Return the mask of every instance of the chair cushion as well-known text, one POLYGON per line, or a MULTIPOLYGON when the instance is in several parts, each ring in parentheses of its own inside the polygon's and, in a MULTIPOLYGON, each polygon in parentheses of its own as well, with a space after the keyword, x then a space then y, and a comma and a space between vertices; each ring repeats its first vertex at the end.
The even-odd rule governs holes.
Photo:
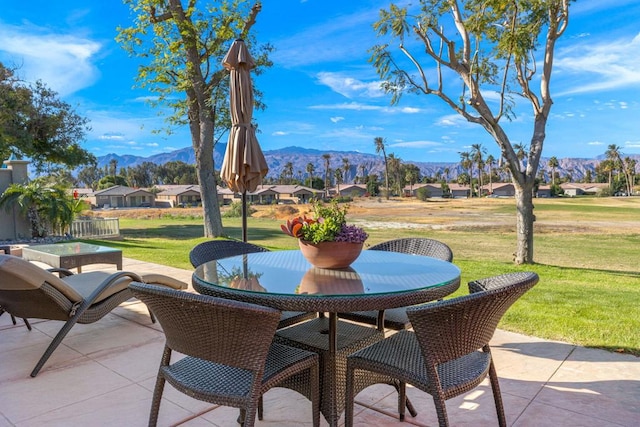
POLYGON ((0 282, 0 288, 8 290, 37 290, 46 282, 50 284, 56 288, 72 302, 77 302, 82 300, 82 295, 71 287, 56 275, 34 264, 16 256, 8 255, 0 255, 0 271, 2 274, 2 279, 0 282))
MULTIPOLYGON (((83 299, 88 298, 92 293, 103 281, 108 279, 113 274, 112 272, 94 271, 95 272, 90 272, 71 275, 63 278, 64 282, 81 295, 83 299)), ((111 286, 107 287, 98 297, 94 302, 95 303, 99 302, 127 288, 132 279, 128 277, 122 277, 114 282, 111 286)))
POLYGON ((188 289, 188 284, 172 277, 161 274, 155 273, 138 273, 145 283, 150 284, 162 285, 170 287, 174 289, 188 289))

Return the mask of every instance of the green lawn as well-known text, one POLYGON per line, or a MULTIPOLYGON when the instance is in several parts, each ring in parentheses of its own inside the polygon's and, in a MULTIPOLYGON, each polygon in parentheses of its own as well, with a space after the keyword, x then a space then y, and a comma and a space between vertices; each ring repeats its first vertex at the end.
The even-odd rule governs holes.
MULTIPOLYGON (((447 243, 454 251, 454 262, 462 269, 462 282, 512 271, 528 270, 537 272, 541 278, 540 283, 517 302, 509 311, 501 323, 501 328, 546 339, 559 340, 586 346, 640 355, 640 270, 638 266, 640 243, 640 230, 634 221, 640 221, 640 200, 609 201, 605 199, 551 199, 536 201, 536 214, 540 223, 552 223, 554 219, 582 224, 598 225, 594 227, 559 227, 560 231, 541 225, 535 236, 535 257, 537 264, 517 266, 511 262, 515 244, 515 235, 511 227, 463 227, 454 230, 370 228, 366 246, 397 237, 422 236, 437 239, 447 243), (609 227, 599 227, 600 222, 608 222, 609 227)), ((97 243, 122 248, 125 257, 189 269, 188 253, 193 246, 206 239, 202 237, 202 219, 174 216, 153 219, 120 219, 120 226, 124 239, 120 241, 101 241, 97 243)), ((297 242, 280 231, 281 220, 263 218, 248 218, 249 241, 276 250, 297 248, 297 242)), ((234 238, 241 238, 240 219, 223 219, 226 234, 234 238)), ((509 203, 497 203, 486 215, 496 214, 507 215, 514 210, 509 203)), ((466 293, 466 287, 462 286, 455 295, 466 293)))

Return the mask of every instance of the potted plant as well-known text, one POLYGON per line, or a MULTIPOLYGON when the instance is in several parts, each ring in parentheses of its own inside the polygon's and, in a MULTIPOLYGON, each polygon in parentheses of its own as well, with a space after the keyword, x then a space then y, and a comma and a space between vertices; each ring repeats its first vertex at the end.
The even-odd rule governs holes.
POLYGON ((313 202, 313 217, 309 218, 305 216, 293 218, 281 226, 283 232, 298 239, 300 248, 303 254, 312 265, 321 268, 346 268, 359 256, 365 241, 369 236, 361 227, 347 224, 346 217, 349 206, 339 206, 335 200, 330 203, 313 202))

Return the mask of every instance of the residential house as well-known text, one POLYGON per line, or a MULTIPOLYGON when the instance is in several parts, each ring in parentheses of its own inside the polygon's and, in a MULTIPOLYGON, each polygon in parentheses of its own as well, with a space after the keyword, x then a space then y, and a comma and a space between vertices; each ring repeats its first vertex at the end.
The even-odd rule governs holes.
POLYGON ((433 197, 440 198, 444 196, 442 185, 438 183, 416 183, 418 184, 409 185, 405 186, 403 190, 403 195, 406 197, 417 197, 418 189, 425 188, 429 197, 433 197))
MULTIPOLYGON (((367 188, 366 184, 344 184, 330 189, 329 193, 334 196, 351 197, 362 197, 367 195, 367 188)), ((314 191, 319 191, 318 189, 314 191)))
POLYGON ((453 198, 468 198, 470 195, 470 187, 467 185, 463 185, 455 183, 449 183, 450 197, 453 198))
POLYGON ((150 207, 155 206, 155 196, 152 192, 142 189, 138 189, 125 186, 116 185, 106 189, 95 192, 96 202, 96 206, 105 208, 114 207, 150 207))
POLYGON ((162 191, 156 194, 156 206, 176 207, 197 206, 201 203, 201 191, 199 185, 159 185, 155 187, 162 191))
POLYGON ((536 197, 541 198, 547 198, 551 197, 551 186, 549 185, 539 185, 536 193, 536 197))
POLYGON ((573 197, 581 195, 596 195, 610 186, 606 183, 563 183, 559 185, 564 191, 565 195, 573 197))
POLYGON ((496 197, 515 197, 515 186, 511 183, 493 183, 492 186, 493 191, 492 195, 496 197))

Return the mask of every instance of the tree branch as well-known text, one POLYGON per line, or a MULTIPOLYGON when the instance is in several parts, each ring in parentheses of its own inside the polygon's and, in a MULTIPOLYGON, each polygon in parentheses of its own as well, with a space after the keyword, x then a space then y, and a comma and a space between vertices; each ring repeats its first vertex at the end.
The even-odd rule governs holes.
POLYGON ((255 24, 257 15, 261 10, 261 2, 257 1, 251 8, 251 12, 245 23, 244 27, 241 34, 241 38, 245 38, 248 34, 252 26, 255 24))

